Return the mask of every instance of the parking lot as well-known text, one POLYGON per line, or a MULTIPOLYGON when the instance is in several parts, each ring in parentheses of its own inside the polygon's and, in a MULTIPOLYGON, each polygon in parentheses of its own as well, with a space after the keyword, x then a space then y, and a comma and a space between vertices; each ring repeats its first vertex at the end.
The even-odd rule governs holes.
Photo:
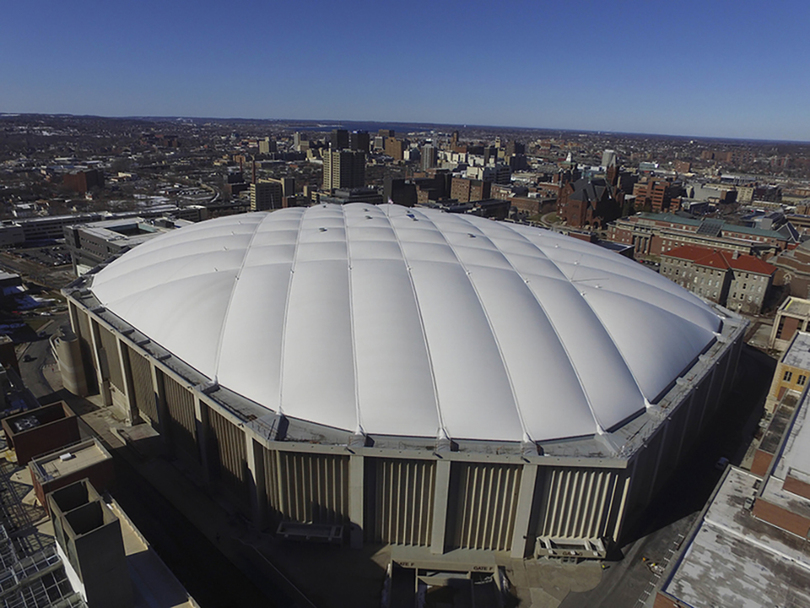
POLYGON ((47 245, 36 247, 14 250, 14 254, 23 259, 35 262, 43 266, 56 267, 71 264, 70 254, 67 248, 62 244, 55 244, 53 245, 47 245))

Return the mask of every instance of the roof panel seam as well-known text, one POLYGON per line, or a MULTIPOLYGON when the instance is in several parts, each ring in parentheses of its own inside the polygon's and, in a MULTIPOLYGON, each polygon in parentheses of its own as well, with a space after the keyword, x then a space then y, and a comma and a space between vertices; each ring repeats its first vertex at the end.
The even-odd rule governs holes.
MULTIPOLYGON (((290 269, 290 273, 285 300, 282 322, 282 331, 280 348, 279 383, 279 387, 278 414, 283 415, 284 385, 284 364, 286 356, 286 338, 289 312, 289 308, 295 269, 299 249, 301 230, 301 226, 303 222, 304 213, 299 214, 299 224, 296 233, 296 239, 290 269)), ((271 217, 272 213, 267 216, 271 217)))
POLYGON ((406 256, 398 233, 389 215, 389 209, 386 205, 384 213, 388 221, 401 254, 403 263, 406 269, 408 279, 414 299, 415 309, 418 315, 425 353, 429 368, 440 433, 447 434, 443 419, 433 363, 426 333, 422 311, 420 306, 417 292, 413 280, 411 268, 406 256))
POLYGON ((234 278, 226 307, 224 313, 222 322, 216 346, 215 347, 214 382, 218 382, 219 368, 221 358, 223 341, 226 331, 229 319, 229 313, 239 284, 239 280, 250 252, 252 244, 264 219, 254 224, 254 230, 246 247, 245 248, 241 263, 234 278))
MULTIPOLYGON (((636 377, 615 340, 601 318, 582 292, 579 292, 582 300, 594 316, 602 328, 621 359, 621 360, 634 382, 642 398, 645 402, 645 406, 649 403, 636 377)), ((543 254, 546 258, 552 264, 565 276, 567 276, 554 260, 543 254)), ((601 429, 605 428, 594 411, 594 416, 601 429)), ((575 281, 573 277, 569 279, 570 286, 576 290, 575 281)), ((574 361, 571 361, 572 367, 575 367, 574 361)), ((535 245, 538 249, 542 253, 541 249, 535 245)), ((578 260, 574 264, 578 266, 578 260)))
MULTIPOLYGON (((452 252, 461 268, 464 272, 475 294, 485 318, 500 358, 505 375, 512 395, 514 407, 524 436, 532 440, 525 423, 524 419, 509 368, 504 357, 503 350, 486 308, 469 270, 459 256, 454 247, 445 236, 442 230, 436 227, 437 232, 441 235, 445 242, 452 252)), ((481 234, 483 238, 490 239, 483 232, 470 222, 465 222, 477 230, 481 234)), ((432 220, 428 220, 434 225, 432 220)))
MULTIPOLYGON (((555 334, 577 379, 594 422, 601 435, 605 430, 595 412, 588 392, 585 386, 581 375, 571 356, 571 354, 560 334, 553 320, 534 290, 529 287, 524 278, 524 283, 529 291, 532 295, 545 315, 548 322, 555 334)), ((543 258, 553 264, 564 278, 567 279, 567 277, 556 264, 553 263, 540 248, 529 239, 517 231, 513 231, 517 234, 532 246, 536 248, 543 258)), ((507 261, 511 264, 511 260, 505 255, 507 261)), ((515 268, 515 272, 522 278, 522 276, 515 268)))
POLYGON ((349 319, 351 338, 350 340, 354 386, 356 423, 357 428, 355 432, 360 435, 365 434, 362 422, 362 414, 360 405, 359 392, 357 355, 353 298, 352 273, 352 262, 350 241, 348 237, 348 226, 346 222, 345 209, 343 215, 345 246, 346 244, 347 267, 348 295, 349 319))

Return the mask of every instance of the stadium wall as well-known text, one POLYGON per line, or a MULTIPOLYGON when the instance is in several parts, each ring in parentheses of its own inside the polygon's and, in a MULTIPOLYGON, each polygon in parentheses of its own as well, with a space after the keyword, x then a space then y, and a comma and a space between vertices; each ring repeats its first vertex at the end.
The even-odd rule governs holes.
POLYGON ((85 302, 87 294, 68 293, 70 316, 87 363, 88 386, 97 386, 105 404, 114 407, 131 424, 143 421, 153 426, 172 453, 197 469, 208 483, 229 495, 235 505, 260 529, 275 531, 283 521, 322 526, 343 526, 352 547, 376 543, 422 548, 427 555, 440 556, 456 549, 507 552, 513 557, 552 556, 603 557, 607 546, 620 540, 625 526, 640 514, 704 428, 732 381, 742 347, 743 321, 724 332, 683 378, 679 378, 650 419, 643 440, 635 438, 632 450, 621 445, 612 457, 558 456, 552 453, 501 451, 494 445, 477 450, 454 451, 450 445, 427 449, 376 447, 347 433, 345 442, 289 441, 281 431, 285 420, 278 418, 278 427, 242 414, 217 397, 218 389, 178 372, 170 354, 157 354, 150 341, 102 308, 85 302))

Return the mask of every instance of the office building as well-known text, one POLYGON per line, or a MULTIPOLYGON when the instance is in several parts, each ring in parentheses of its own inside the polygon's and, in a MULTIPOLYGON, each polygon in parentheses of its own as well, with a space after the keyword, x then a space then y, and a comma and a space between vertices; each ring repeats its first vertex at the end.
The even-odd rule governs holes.
POLYGON ((366 153, 370 152, 370 136, 368 132, 364 131, 355 131, 350 134, 350 150, 361 151, 366 153))
POLYGON ((336 129, 331 132, 330 144, 331 150, 339 150, 348 149, 350 145, 349 131, 344 129, 336 129))
POLYGON ((390 137, 385 140, 385 154, 396 161, 400 161, 404 159, 405 150, 408 148, 408 143, 404 140, 400 140, 393 137, 390 137))
POLYGON ((438 156, 438 150, 433 144, 426 144, 422 147, 421 154, 421 162, 422 170, 425 171, 436 167, 438 156))
POLYGON ((259 150, 259 154, 268 155, 277 152, 277 145, 275 140, 271 140, 270 137, 266 137, 262 140, 259 140, 258 144, 259 150))
POLYGON ((339 188, 361 188, 365 186, 365 153, 360 151, 340 150, 324 151, 323 164, 323 189, 328 191, 339 188))
POLYGON ((279 179, 262 179, 255 183, 250 184, 250 211, 265 211, 283 208, 285 197, 292 197, 295 193, 295 179, 291 177, 279 179))

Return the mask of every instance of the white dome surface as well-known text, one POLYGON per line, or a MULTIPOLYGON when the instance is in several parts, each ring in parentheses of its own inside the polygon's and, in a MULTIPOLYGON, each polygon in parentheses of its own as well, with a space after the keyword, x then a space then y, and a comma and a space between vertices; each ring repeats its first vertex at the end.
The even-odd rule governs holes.
POLYGON ((360 429, 369 434, 435 437, 442 431, 452 438, 507 441, 546 440, 589 435, 611 428, 644 409, 710 344, 721 325, 718 315, 697 297, 639 264, 594 245, 544 230, 433 210, 359 204, 298 208, 217 218, 162 235, 123 255, 94 276, 91 290, 106 308, 218 384, 284 415, 353 432, 360 429))

